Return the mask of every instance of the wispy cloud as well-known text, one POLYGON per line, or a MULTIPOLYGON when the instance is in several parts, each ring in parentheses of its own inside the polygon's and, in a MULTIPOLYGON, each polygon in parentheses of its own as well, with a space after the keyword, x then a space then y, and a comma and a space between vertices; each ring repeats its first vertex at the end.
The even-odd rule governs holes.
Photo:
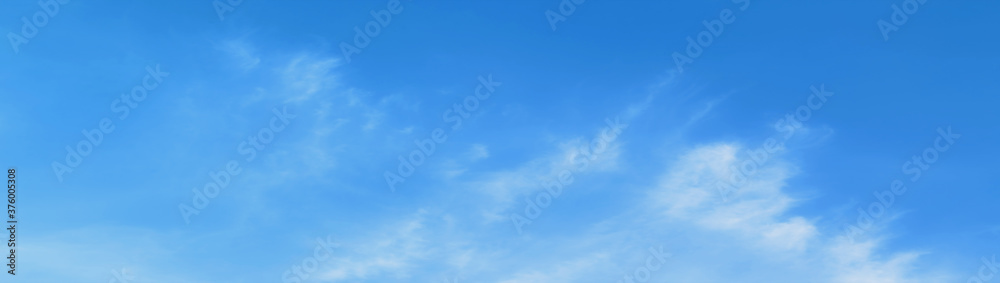
POLYGON ((788 195, 786 181, 795 171, 791 164, 780 162, 771 163, 754 176, 732 201, 722 202, 712 185, 714 180, 729 176, 731 168, 736 167, 737 155, 741 148, 733 144, 713 144, 700 146, 683 155, 664 176, 660 186, 651 192, 651 198, 665 217, 677 221, 689 222, 704 229, 703 233, 720 233, 749 247, 758 247, 772 258, 807 261, 817 265, 790 269, 786 272, 793 274, 810 273, 825 274, 826 279, 815 278, 812 282, 939 282, 938 271, 916 271, 915 264, 920 252, 907 252, 884 255, 879 252, 883 250, 882 241, 876 240, 854 243, 840 235, 823 235, 813 221, 803 217, 789 214, 790 207, 802 203, 788 195))

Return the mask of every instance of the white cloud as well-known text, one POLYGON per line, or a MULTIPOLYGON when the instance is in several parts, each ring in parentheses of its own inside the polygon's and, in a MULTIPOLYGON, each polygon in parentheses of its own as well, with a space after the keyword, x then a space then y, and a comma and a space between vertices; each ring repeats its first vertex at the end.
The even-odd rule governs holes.
POLYGON ((552 263, 554 258, 523 259, 533 263, 509 268, 518 271, 498 282, 613 282, 631 273, 636 252, 650 246, 665 245, 675 256, 665 269, 652 274, 653 282, 828 282, 832 283, 875 282, 899 283, 910 282, 947 282, 955 277, 942 270, 917 270, 920 252, 887 253, 881 239, 853 242, 840 235, 824 235, 814 222, 804 217, 789 214, 789 209, 800 202, 788 196, 786 181, 794 171, 790 164, 775 160, 755 175, 734 198, 726 203, 711 185, 719 178, 728 176, 729 168, 739 161, 740 147, 732 144, 713 144, 696 147, 684 154, 662 175, 659 184, 649 191, 647 201, 638 201, 637 208, 595 225, 588 231, 574 233, 572 239, 531 239, 544 242, 549 253, 564 253, 559 264, 538 265, 538 261, 552 263), (567 250, 600 256, 604 261, 588 261, 572 257, 567 250))
POLYGON ((519 197, 535 191, 543 190, 543 183, 556 180, 560 172, 567 170, 576 174, 584 174, 596 172, 605 172, 617 169, 617 161, 620 155, 620 146, 618 142, 612 142, 603 153, 596 154, 596 159, 589 161, 589 165, 583 170, 578 170, 581 166, 573 161, 581 154, 580 149, 591 144, 582 138, 577 138, 558 144, 558 151, 552 154, 531 160, 513 169, 480 174, 476 180, 469 182, 468 187, 475 188, 481 193, 489 197, 481 207, 483 216, 490 221, 509 221, 509 219, 503 212, 512 208, 514 204, 518 202, 519 197))
POLYGON ((461 269, 477 258, 475 250, 471 249, 460 239, 451 237, 448 231, 455 227, 448 216, 433 215, 425 210, 420 210, 414 214, 397 223, 373 231, 356 233, 352 239, 346 239, 327 269, 319 272, 318 277, 322 280, 332 282, 357 282, 357 280, 383 280, 388 277, 398 280, 414 277, 416 273, 421 273, 425 267, 442 265, 456 269, 461 269), (435 216, 440 217, 438 222, 435 216))
POLYGON ((761 168, 736 194, 735 200, 724 202, 721 196, 712 185, 718 180, 728 178, 731 168, 740 162, 737 157, 740 147, 729 144, 716 144, 698 147, 681 157, 664 176, 661 184, 651 193, 658 211, 674 221, 688 222, 703 228, 705 233, 721 233, 752 249, 756 248, 770 258, 796 259, 819 264, 814 266, 786 270, 789 274, 812 273, 828 275, 826 279, 816 278, 816 282, 935 282, 941 278, 929 279, 922 273, 915 272, 913 267, 920 253, 908 252, 882 256, 878 252, 882 247, 879 240, 852 242, 841 236, 822 235, 812 221, 799 216, 787 215, 788 209, 797 202, 782 191, 786 186, 785 181, 792 170, 787 163, 773 162, 761 168))
POLYGON ((339 64, 339 60, 335 58, 316 58, 315 56, 301 55, 290 60, 288 64, 279 71, 286 86, 284 90, 288 96, 285 102, 302 102, 308 100, 321 91, 330 89, 336 86, 336 77, 332 74, 332 70, 339 64))

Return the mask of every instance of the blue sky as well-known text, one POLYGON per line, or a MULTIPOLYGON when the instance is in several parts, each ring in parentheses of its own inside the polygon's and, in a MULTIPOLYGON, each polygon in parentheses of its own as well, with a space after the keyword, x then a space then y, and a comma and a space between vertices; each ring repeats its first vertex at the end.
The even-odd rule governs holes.
POLYGON ((9 44, 0 49, 0 115, 4 164, 17 170, 19 214, 17 282, 953 282, 992 281, 1000 224, 995 215, 998 147, 1000 41, 994 39, 996 3, 954 3, 935 1, 804 1, 785 3, 759 1, 386 1, 219 1, 101 2, 56 0, 3 2, 0 22, 9 44))

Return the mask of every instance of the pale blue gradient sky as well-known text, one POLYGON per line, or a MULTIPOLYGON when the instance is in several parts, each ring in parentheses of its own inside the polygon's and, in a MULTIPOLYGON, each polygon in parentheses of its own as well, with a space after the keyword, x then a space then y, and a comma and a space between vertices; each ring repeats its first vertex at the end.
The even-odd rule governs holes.
MULTIPOLYGON (((876 22, 891 19, 897 1, 802 1, 791 3, 745 1, 584 1, 553 30, 545 11, 558 11, 561 1, 401 1, 398 13, 348 63, 341 47, 391 1, 286 1, 244 0, 221 18, 211 1, 109 2, 69 1, 26 43, 0 47, 0 123, 3 164, 19 169, 19 282, 110 282, 123 268, 134 282, 295 282, 286 272, 315 256, 318 237, 336 243, 303 282, 618 282, 646 265, 652 247, 672 254, 651 276, 650 282, 965 282, 981 268, 980 258, 1000 253, 997 178, 1000 41, 995 40, 997 3, 926 2, 885 39, 876 22), (713 185, 773 136, 784 142, 727 202, 713 185), (847 240, 845 228, 857 224, 858 208, 879 201, 873 193, 888 190, 895 179, 909 188, 860 236, 847 240), (383 177, 439 127, 448 137, 392 192, 383 177), (232 160, 242 171, 187 223, 179 209, 232 160), (71 171, 57 177, 52 162, 66 163, 66 146, 75 146, 106 117, 116 127, 71 171), (673 53, 680 52, 726 9, 736 17, 679 73, 673 53), (510 220, 565 170, 573 179, 532 222, 519 228, 510 220), (112 105, 156 67, 169 74, 121 120, 112 105), (934 145, 940 127, 962 135, 913 181, 904 164, 934 145), (446 111, 475 93, 481 77, 491 77, 500 86, 454 129, 446 111), (833 93, 789 138, 777 122, 808 102, 814 86, 833 93), (269 126, 276 108, 296 116, 248 161, 239 145, 269 126), (628 125, 582 170, 579 150, 605 134, 606 118, 628 125)), ((22 18, 45 10, 33 1, 5 1, 0 10, 0 27, 5 34, 22 35, 22 18)))

